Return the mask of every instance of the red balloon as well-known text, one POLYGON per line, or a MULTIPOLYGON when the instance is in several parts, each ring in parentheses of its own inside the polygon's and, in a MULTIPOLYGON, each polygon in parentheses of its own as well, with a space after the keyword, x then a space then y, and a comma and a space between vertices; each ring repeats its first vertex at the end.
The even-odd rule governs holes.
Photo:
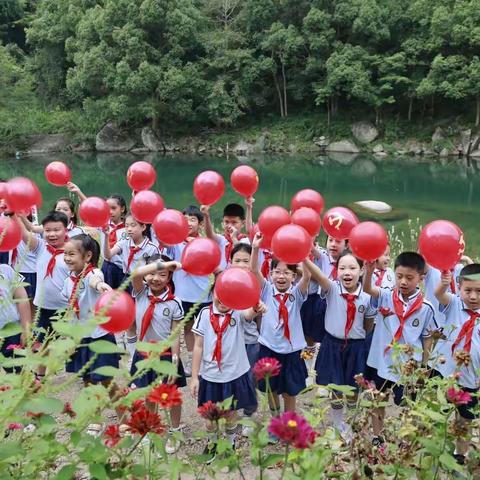
POLYGON ((296 193, 293 197, 291 201, 291 211, 293 212, 297 210, 302 207, 307 207, 311 208, 319 214, 323 211, 324 205, 324 199, 320 193, 312 189, 303 189, 296 193))
POLYGON ((131 189, 137 192, 142 190, 146 190, 152 187, 156 180, 156 171, 150 163, 143 161, 139 161, 132 164, 129 168, 127 172, 127 182, 131 189))
POLYGON ((135 195, 131 202, 130 207, 131 213, 138 222, 150 224, 154 221, 155 217, 164 209, 164 202, 161 196, 157 193, 150 190, 142 190, 135 195))
POLYGON ((320 215, 313 209, 309 207, 301 207, 294 211, 291 217, 292 223, 302 226, 312 237, 316 237, 320 231, 321 227, 321 222, 320 215))
POLYGON ((266 236, 273 236, 277 229, 284 225, 291 223, 291 219, 289 214, 287 210, 280 206, 271 206, 264 209, 261 213, 258 219, 258 227, 262 234, 266 236))
POLYGON ((62 162, 58 161, 55 161, 48 164, 45 169, 45 177, 49 183, 55 186, 64 186, 71 181, 71 172, 68 166, 62 162))
POLYGON ((22 213, 29 212, 33 206, 40 206, 42 201, 42 196, 36 184, 30 179, 23 177, 17 177, 7 181, 7 203, 10 210, 15 212, 22 213))
POLYGON ((187 238, 189 230, 188 222, 183 214, 179 211, 172 209, 166 209, 159 213, 153 221, 153 228, 158 239, 158 240, 167 245, 173 245, 181 243, 187 238))
POLYGON ((183 270, 192 275, 208 275, 213 273, 219 265, 221 260, 221 253, 218 244, 213 240, 206 238, 196 238, 187 244, 183 251, 181 262, 183 270))
POLYGON ((463 233, 459 227, 452 222, 444 220, 438 220, 430 223, 423 228, 419 237, 419 248, 420 252, 428 264, 442 271, 452 270, 463 254, 465 245, 463 233))
POLYGON ((22 231, 17 221, 9 216, 0 216, 0 252, 7 252, 17 247, 20 242, 22 238, 22 231))
POLYGON ((352 252, 356 257, 369 262, 373 262, 383 255, 388 245, 388 237, 384 228, 376 222, 361 222, 352 229, 349 236, 349 245, 352 252))
POLYGON ((249 197, 254 195, 258 188, 259 183, 259 179, 256 171, 252 167, 245 165, 241 165, 233 170, 230 178, 232 187, 236 192, 245 197, 249 197))
POLYGON ((343 240, 348 238, 353 227, 357 225, 359 221, 355 214, 350 209, 343 207, 333 207, 325 213, 322 224, 326 233, 337 240, 343 240))
POLYGON ((92 227, 102 227, 109 223, 110 217, 110 210, 107 202, 103 199, 99 197, 89 197, 83 201, 80 205, 79 210, 79 215, 85 224, 92 227))
POLYGON ((279 228, 272 237, 272 247, 273 255, 280 260, 289 264, 294 264, 299 263, 306 259, 309 255, 313 244, 312 238, 304 228, 298 225, 291 224, 289 225, 285 225, 279 228))
POLYGON ((259 281, 253 273, 244 269, 236 267, 231 267, 223 271, 216 279, 214 291, 221 303, 230 308, 236 310, 244 310, 256 306, 259 302, 261 289, 259 281))
MULTIPOLYGON (((271 244, 272 236, 267 236, 263 234, 262 242, 261 243, 260 248, 267 250, 271 250, 271 244)), ((252 243, 256 233, 260 231, 258 225, 259 224, 254 224, 252 229, 250 233, 249 234, 249 238, 252 243)))
POLYGON ((201 205, 212 205, 219 201, 225 192, 225 183, 223 177, 215 171, 208 170, 201 173, 194 179, 193 189, 195 197, 201 205))
POLYGON ((111 333, 118 333, 127 330, 135 320, 135 305, 131 296, 126 292, 118 290, 110 290, 112 291, 105 292, 97 299, 95 306, 95 314, 98 314, 108 318, 107 322, 99 325, 105 330, 111 333))

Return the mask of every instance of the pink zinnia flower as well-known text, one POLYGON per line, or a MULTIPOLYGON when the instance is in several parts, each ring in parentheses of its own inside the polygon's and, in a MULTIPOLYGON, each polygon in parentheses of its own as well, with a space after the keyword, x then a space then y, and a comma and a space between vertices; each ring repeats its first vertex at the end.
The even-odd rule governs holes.
POLYGON ((12 350, 21 349, 23 348, 22 345, 18 344, 11 344, 6 347, 6 350, 12 350))
POLYGON ((23 429, 23 424, 17 422, 13 422, 13 423, 8 424, 8 427, 6 427, 10 430, 18 430, 23 429))
POLYGON ((289 411, 271 419, 268 429, 269 433, 278 438, 282 443, 295 447, 293 448, 303 449, 307 448, 313 444, 315 440, 316 434, 311 426, 304 417, 289 411))
POLYGON ((104 444, 108 447, 111 448, 115 446, 120 442, 121 438, 120 432, 119 425, 113 424, 107 426, 104 432, 105 437, 108 437, 104 440, 104 444))
POLYGON ((280 375, 281 363, 277 359, 273 358, 262 358, 256 362, 253 368, 253 373, 256 377, 257 381, 270 378, 271 377, 280 375))
POLYGON ((460 389, 457 390, 455 387, 449 387, 446 392, 446 397, 449 402, 457 406, 461 405, 465 405, 469 403, 472 399, 471 394, 460 389))
POLYGON ((215 403, 209 400, 200 406, 197 410, 201 417, 207 420, 212 421, 218 421, 222 418, 228 419, 233 415, 231 410, 226 409, 215 403))

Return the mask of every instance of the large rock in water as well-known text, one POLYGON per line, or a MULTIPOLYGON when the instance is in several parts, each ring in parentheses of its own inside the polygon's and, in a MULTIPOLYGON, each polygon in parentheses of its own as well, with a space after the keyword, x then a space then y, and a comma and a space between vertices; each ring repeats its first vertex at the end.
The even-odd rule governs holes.
POLYGON ((160 151, 165 152, 165 146, 163 142, 157 135, 154 130, 150 127, 144 127, 141 132, 141 137, 143 145, 150 151, 156 151, 154 152, 160 151))
POLYGON ((135 140, 131 137, 127 131, 121 129, 111 122, 109 122, 96 134, 96 150, 102 152, 118 152, 131 150, 135 144, 135 140))
POLYGON ((375 126, 368 122, 356 122, 351 126, 352 133, 356 140, 357 140, 361 143, 366 144, 370 143, 378 137, 379 133, 375 126))
POLYGON ((326 148, 327 153, 328 152, 333 152, 354 153, 360 153, 360 150, 352 141, 348 140, 340 140, 342 141, 333 142, 329 144, 326 148))
POLYGON ((381 214, 388 213, 392 211, 392 207, 388 204, 386 202, 373 200, 367 200, 363 201, 359 201, 355 202, 355 204, 367 210, 369 210, 373 212, 381 214))
POLYGON ((30 154, 40 154, 65 151, 67 149, 69 142, 67 136, 63 134, 48 134, 46 135, 36 135, 32 136, 27 139, 27 145, 25 153, 30 154))

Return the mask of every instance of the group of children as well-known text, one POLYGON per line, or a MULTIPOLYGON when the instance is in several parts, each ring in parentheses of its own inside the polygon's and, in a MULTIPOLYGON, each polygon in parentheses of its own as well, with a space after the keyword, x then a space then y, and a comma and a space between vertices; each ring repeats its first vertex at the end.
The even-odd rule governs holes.
MULTIPOLYGON (((125 334, 124 340, 131 357, 130 369, 136 387, 149 387, 159 381, 154 371, 137 372, 137 364, 145 355, 134 347, 138 341, 162 342, 182 323, 186 352, 182 363, 179 336, 162 358, 177 366, 177 377, 165 379, 186 388, 186 377, 192 376, 188 387, 201 405, 208 401, 219 402, 231 398, 233 411, 243 409, 244 415, 251 416, 257 408, 256 388, 266 392, 265 381, 255 384, 251 368, 261 358, 276 358, 281 364, 280 374, 270 378, 270 407, 274 413, 280 410, 282 397, 285 410, 295 410, 297 396, 306 389, 309 371, 315 370, 317 385, 349 385, 357 389, 355 377, 361 373, 381 391, 393 391, 395 402, 399 404, 404 394, 398 364, 413 360, 445 377, 456 372, 455 351, 464 350, 470 354, 473 367, 464 367, 458 381, 461 388, 476 394, 479 386, 480 344, 478 319, 480 315, 480 281, 468 278, 480 272, 480 264, 459 265, 453 272, 441 272, 427 265, 421 255, 415 252, 403 252, 394 260, 394 270, 390 268, 389 250, 375 262, 365 264, 349 251, 348 241, 327 237, 325 249, 313 244, 310 257, 299 265, 290 265, 273 257, 272 252, 262 246, 262 233, 253 234, 252 199, 247 199, 246 208, 232 203, 223 210, 222 233, 216 233, 211 222, 209 207, 188 206, 183 212, 188 222, 188 236, 182 244, 163 246, 149 226, 138 221, 128 212, 126 200, 116 194, 106 198, 110 209, 110 222, 104 230, 78 227, 74 202, 68 197, 60 198, 38 226, 22 214, 11 217, 22 228, 22 241, 0 266, 0 295, 9 305, 0 312, 0 326, 12 321, 21 323, 23 334, 5 338, 0 349, 3 356, 13 355, 9 345, 23 344, 30 329, 33 309, 37 310, 34 334, 36 343, 47 342, 55 334, 52 327, 59 310, 65 310, 71 320, 85 327, 85 337, 66 365, 66 372, 81 372, 85 383, 110 383, 111 379, 94 372, 100 366, 119 366, 118 354, 100 354, 91 362, 93 354, 87 345, 100 339, 118 343, 123 340, 89 321, 100 294, 124 285, 135 301, 135 322, 125 334), (221 303, 213 290, 214 276, 194 276, 182 270, 180 262, 185 245, 203 233, 218 243, 222 256, 218 271, 232 266, 251 270, 261 283, 260 303, 246 311, 233 311, 221 303), (440 328, 449 334, 434 346, 431 334, 440 328), (438 363, 440 355, 447 361, 438 363)), ((330 415, 334 426, 348 440, 349 428, 345 420, 345 403, 340 393, 333 390, 330 415)), ((372 417, 373 443, 381 444, 384 412, 379 408, 372 417)), ((174 407, 171 417, 171 430, 180 429, 181 407, 174 407)), ((470 404, 459 410, 464 419, 473 418, 474 395, 470 404)), ((227 432, 234 443, 236 423, 233 416, 229 421, 227 432)), ((67 188, 81 200, 86 197, 76 185, 69 183, 67 188)), ((167 443, 167 452, 172 453, 179 449, 178 439, 167 443)), ((11 215, 4 200, 0 200, 2 215, 11 215)), ((214 458, 215 443, 207 445, 208 454, 214 458)), ((45 372, 45 366, 36 371, 40 381, 45 372)), ((458 454, 465 454, 466 445, 459 445, 458 454)), ((248 435, 249 427, 245 425, 243 434, 248 435)))

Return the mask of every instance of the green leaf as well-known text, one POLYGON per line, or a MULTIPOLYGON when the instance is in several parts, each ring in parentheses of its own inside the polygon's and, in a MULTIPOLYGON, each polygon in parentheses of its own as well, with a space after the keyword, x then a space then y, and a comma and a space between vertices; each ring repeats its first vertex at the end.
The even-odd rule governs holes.
POLYGON ((88 345, 91 351, 95 353, 103 354, 118 353, 123 354, 124 350, 119 347, 111 342, 103 340, 98 340, 88 345))
POLYGON ((2 443, 0 447, 0 461, 10 458, 14 456, 23 455, 24 451, 20 443, 18 442, 9 442, 5 443, 2 443))
POLYGON ((22 328, 20 324, 16 322, 10 322, 12 323, 8 323, 5 325, 0 330, 0 338, 4 338, 22 333, 22 328))
POLYGON ((176 375, 177 371, 176 367, 170 362, 166 361, 162 361, 154 358, 155 359, 148 359, 137 362, 136 367, 138 371, 152 369, 158 374, 162 375, 176 375))
POLYGON ((281 454, 270 454, 265 457, 262 462, 262 466, 263 468, 267 468, 278 463, 279 462, 283 461, 285 455, 281 454))
POLYGON ((119 374, 120 370, 117 368, 109 366, 105 366, 95 369, 93 373, 94 373, 108 377, 114 377, 119 374))
POLYGON ((448 469, 450 470, 454 470, 459 472, 463 472, 463 468, 459 465, 453 456, 446 452, 444 452, 440 455, 439 459, 440 463, 448 469))
POLYGON ((93 479, 99 480, 103 480, 107 479, 107 474, 104 466, 100 464, 91 464, 89 467, 90 473, 93 479))
POLYGON ((55 414, 61 413, 64 408, 64 404, 60 400, 53 398, 41 397, 31 399, 24 403, 22 407, 24 411, 30 411, 34 413, 55 414))
POLYGON ((345 394, 348 396, 352 395, 355 391, 355 387, 347 385, 328 384, 327 387, 328 389, 340 392, 345 394))
POLYGON ((74 465, 68 465, 63 467, 57 475, 56 474, 55 480, 70 480, 75 477, 74 476, 75 473, 77 469, 74 465))

